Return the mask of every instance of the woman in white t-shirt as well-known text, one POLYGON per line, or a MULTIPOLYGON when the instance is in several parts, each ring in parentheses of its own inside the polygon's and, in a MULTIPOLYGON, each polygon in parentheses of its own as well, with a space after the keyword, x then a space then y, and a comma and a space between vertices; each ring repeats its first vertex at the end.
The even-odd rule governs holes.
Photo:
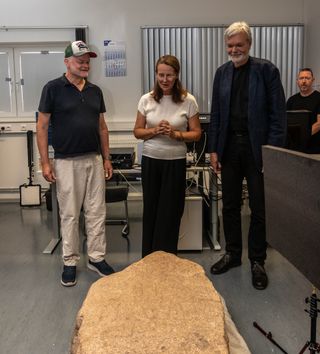
POLYGON ((143 257, 154 251, 160 250, 176 254, 181 218, 183 214, 185 199, 186 162, 186 142, 198 141, 201 136, 198 107, 196 99, 183 88, 179 79, 180 65, 178 59, 171 55, 166 55, 159 58, 156 64, 156 79, 153 91, 142 96, 139 102, 134 134, 136 138, 144 140, 141 165, 142 173, 143 203, 143 228, 142 253, 143 257))

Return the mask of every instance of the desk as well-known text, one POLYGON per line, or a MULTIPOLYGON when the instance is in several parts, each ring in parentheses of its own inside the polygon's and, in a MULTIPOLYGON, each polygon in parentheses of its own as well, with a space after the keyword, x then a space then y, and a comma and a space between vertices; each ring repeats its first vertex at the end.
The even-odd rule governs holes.
POLYGON ((202 166, 191 166, 187 168, 187 173, 190 172, 198 173, 201 175, 199 177, 203 188, 199 188, 202 196, 206 201, 209 205, 209 224, 205 231, 206 231, 206 235, 209 242, 210 248, 217 250, 221 250, 219 232, 218 206, 218 192, 217 177, 209 165, 202 166), (208 173, 209 179, 209 190, 205 190, 206 182, 205 183, 206 178, 205 173, 208 173))
MULTIPOLYGON (((201 195, 206 201, 209 205, 209 227, 203 226, 206 227, 206 234, 210 247, 215 250, 221 250, 219 234, 218 204, 218 192, 217 177, 209 165, 191 166, 187 167, 187 175, 191 173, 195 174, 199 173, 199 177, 202 187, 200 190, 201 195), (203 187, 207 185, 205 182, 206 178, 205 173, 209 173, 209 184, 207 189, 203 187)), ((141 167, 125 170, 114 170, 115 178, 116 181, 120 182, 122 176, 122 180, 126 180, 126 176, 132 176, 136 175, 138 177, 134 180, 139 180, 141 173, 141 167)), ((128 200, 142 200, 142 191, 129 191, 128 200)), ((186 193, 186 199, 191 196, 186 193)))
MULTIPOLYGON (((209 166, 191 166, 187 168, 187 172, 200 173, 200 180, 202 181, 202 185, 205 185, 205 172, 209 172, 209 193, 205 196, 206 192, 203 188, 202 195, 203 198, 207 198, 207 202, 209 203, 209 226, 206 230, 206 234, 211 248, 215 250, 220 250, 219 237, 218 208, 218 202, 217 197, 218 193, 217 182, 217 177, 209 166)), ((56 195, 56 184, 52 183, 52 208, 53 230, 53 236, 46 248, 44 249, 43 253, 48 254, 52 254, 61 240, 60 225, 60 220, 58 210, 58 205, 56 195)), ((124 176, 124 180, 126 175, 135 175, 140 176, 141 172, 140 168, 132 168, 134 169, 122 170, 114 170, 115 177, 120 175, 124 176)), ((142 200, 142 192, 129 191, 128 200, 142 200)))

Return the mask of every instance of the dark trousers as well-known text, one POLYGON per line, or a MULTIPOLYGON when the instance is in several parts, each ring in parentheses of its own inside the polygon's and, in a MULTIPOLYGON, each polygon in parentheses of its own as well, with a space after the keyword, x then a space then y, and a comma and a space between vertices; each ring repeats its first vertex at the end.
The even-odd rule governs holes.
POLYGON ((142 177, 143 199, 143 223, 142 246, 142 255, 143 257, 155 251, 160 250, 176 254, 181 218, 183 214, 185 201, 186 159, 172 160, 163 160, 155 159, 143 156, 141 165, 142 177))
POLYGON ((249 197, 249 205, 251 212, 250 225, 248 239, 248 256, 251 261, 257 261, 263 263, 266 258, 266 250, 267 246, 266 239, 265 216, 265 207, 264 192, 263 173, 258 170, 255 163, 251 147, 250 141, 248 136, 240 136, 232 135, 229 139, 223 156, 221 174, 222 182, 223 221, 226 244, 226 251, 231 253, 234 258, 240 260, 242 253, 241 204, 242 206, 242 185, 244 177, 246 177, 249 197))

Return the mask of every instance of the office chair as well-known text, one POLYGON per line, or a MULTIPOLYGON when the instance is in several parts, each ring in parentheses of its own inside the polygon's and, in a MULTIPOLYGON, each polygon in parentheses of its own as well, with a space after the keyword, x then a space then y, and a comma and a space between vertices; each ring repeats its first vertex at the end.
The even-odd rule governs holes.
POLYGON ((123 237, 127 237, 129 233, 130 229, 129 226, 128 207, 128 203, 127 201, 129 188, 128 185, 107 185, 106 188, 105 193, 105 197, 106 203, 112 203, 119 202, 123 201, 124 203, 125 210, 125 214, 124 218, 116 219, 106 219, 106 224, 113 225, 124 225, 124 226, 121 233, 123 237))
MULTIPOLYGON (((107 217, 105 223, 111 225, 124 225, 124 226, 121 232, 122 237, 126 239, 128 243, 128 253, 130 249, 130 244, 128 236, 130 231, 129 224, 128 209, 128 205, 127 201, 129 188, 128 185, 106 185, 105 194, 105 199, 106 203, 124 202, 125 216, 124 218, 114 219, 108 219, 107 217)), ((83 242, 83 252, 86 253, 86 245, 87 237, 85 223, 82 212, 80 215, 80 229, 82 229, 84 237, 83 242)), ((107 213, 108 215, 108 210, 107 213)))

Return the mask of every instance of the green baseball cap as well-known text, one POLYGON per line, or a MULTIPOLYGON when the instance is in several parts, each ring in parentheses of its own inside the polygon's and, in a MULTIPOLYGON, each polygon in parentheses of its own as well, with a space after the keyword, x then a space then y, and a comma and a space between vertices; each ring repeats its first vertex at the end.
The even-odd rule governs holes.
POLYGON ((89 54, 90 57, 95 58, 97 57, 97 54, 94 52, 90 51, 89 47, 82 41, 74 41, 67 46, 65 50, 65 58, 70 58, 68 57, 74 56, 78 57, 83 55, 85 54, 89 54))

